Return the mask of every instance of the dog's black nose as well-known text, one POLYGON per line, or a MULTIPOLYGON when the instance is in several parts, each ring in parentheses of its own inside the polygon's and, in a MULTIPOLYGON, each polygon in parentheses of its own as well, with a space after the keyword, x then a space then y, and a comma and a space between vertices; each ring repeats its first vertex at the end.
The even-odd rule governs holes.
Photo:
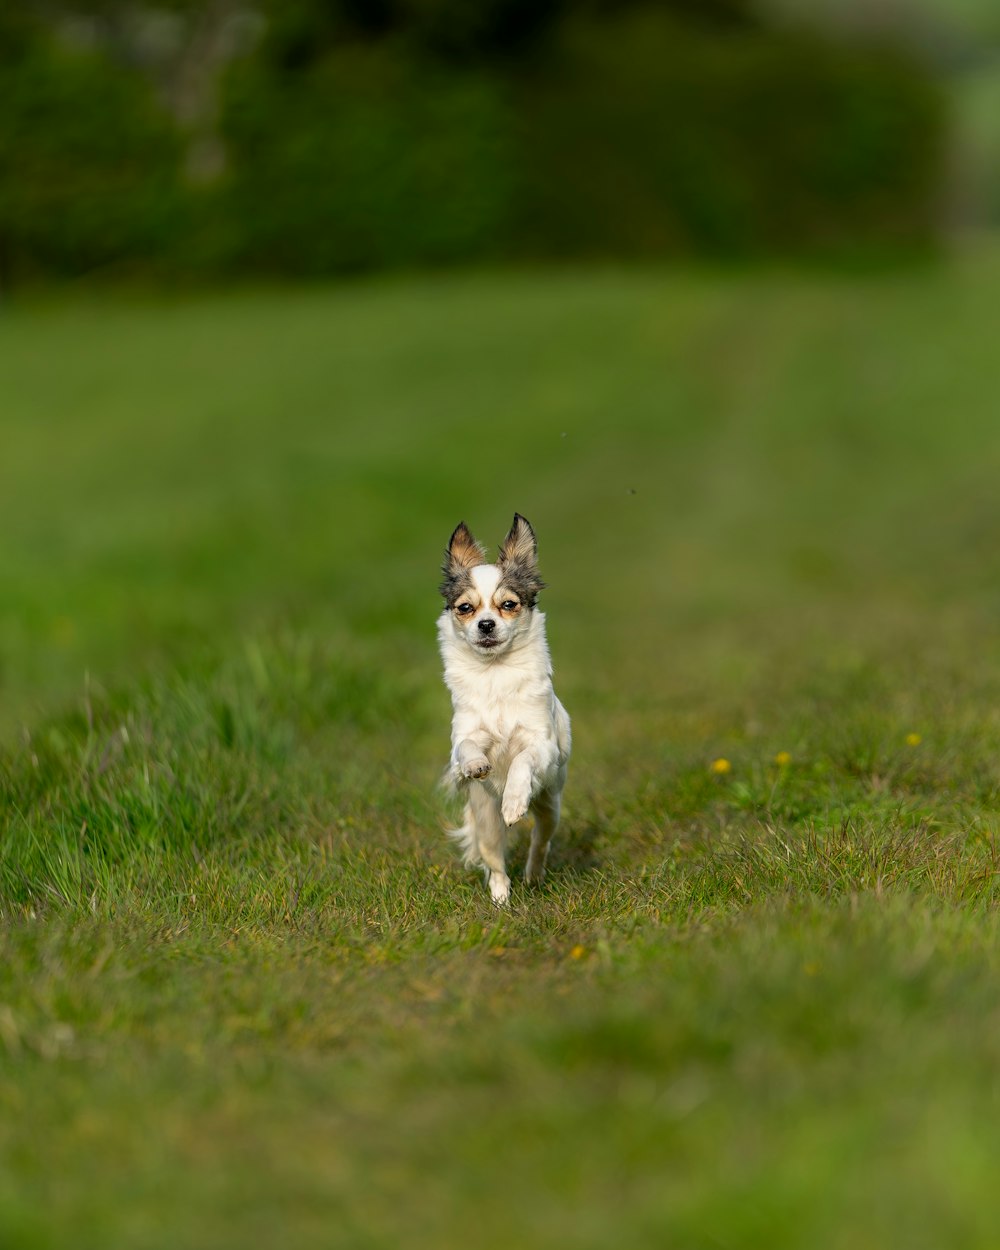
POLYGON ((478 622, 478 630, 484 635, 489 635, 493 633, 495 628, 495 620, 488 618, 484 618, 478 622))

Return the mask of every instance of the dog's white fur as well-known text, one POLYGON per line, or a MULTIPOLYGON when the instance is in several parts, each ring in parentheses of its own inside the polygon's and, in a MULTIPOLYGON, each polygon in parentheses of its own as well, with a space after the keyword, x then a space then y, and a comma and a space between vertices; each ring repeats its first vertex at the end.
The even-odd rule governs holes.
POLYGON ((507 830, 530 812, 535 819, 525 871, 526 882, 537 883, 543 878, 550 840, 557 829, 571 743, 570 718, 554 693, 544 614, 534 607, 534 593, 542 584, 536 570, 534 533, 525 519, 516 515, 497 564, 473 563, 483 553, 463 525, 456 531, 448 551, 454 570, 456 538, 461 531, 472 542, 472 554, 459 559, 462 589, 454 595, 437 622, 445 679, 453 700, 452 749, 446 780, 466 797, 464 825, 452 834, 462 843, 466 863, 483 865, 492 900, 500 907, 509 900, 510 880, 506 870, 507 830))

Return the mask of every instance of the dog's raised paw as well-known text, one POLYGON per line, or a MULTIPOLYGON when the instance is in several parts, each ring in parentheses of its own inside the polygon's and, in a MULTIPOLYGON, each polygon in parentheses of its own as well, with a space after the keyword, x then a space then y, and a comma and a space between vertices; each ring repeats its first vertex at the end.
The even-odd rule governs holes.
POLYGON ((528 807, 528 800, 518 796, 505 793, 501 807, 501 815, 506 825, 510 827, 516 824, 526 815, 528 807))
POLYGON ((471 779, 481 779, 489 774, 492 770, 492 766, 484 755, 468 761, 463 765, 462 772, 464 777, 471 779))

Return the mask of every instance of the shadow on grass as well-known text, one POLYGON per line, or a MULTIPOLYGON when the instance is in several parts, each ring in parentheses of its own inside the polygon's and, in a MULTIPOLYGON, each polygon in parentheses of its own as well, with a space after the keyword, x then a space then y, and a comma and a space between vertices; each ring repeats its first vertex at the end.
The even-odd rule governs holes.
MULTIPOLYGON (((546 866, 546 881, 549 882, 566 874, 584 875, 598 872, 604 867, 604 863, 597 853, 596 847, 603 837, 603 832, 595 823, 590 822, 578 826, 561 825, 551 844, 546 866)), ((523 831, 519 829, 508 850, 507 859, 507 868, 513 879, 522 879, 530 843, 530 831, 526 826, 523 831)))
POLYGON ((561 826, 552 843, 547 864, 547 874, 559 875, 566 871, 581 874, 597 872, 604 866, 595 848, 603 839, 603 832, 593 821, 579 826, 569 825, 561 826))

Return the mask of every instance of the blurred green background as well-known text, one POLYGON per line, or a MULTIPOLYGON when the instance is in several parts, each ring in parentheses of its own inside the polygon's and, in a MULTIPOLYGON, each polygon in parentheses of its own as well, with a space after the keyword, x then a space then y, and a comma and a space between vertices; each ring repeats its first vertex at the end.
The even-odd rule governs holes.
POLYGON ((1000 248, 1000 9, 984 0, 236 0, 82 3, 27 0, 0 9, 0 1244, 4 1250, 291 1247, 691 1247, 695 1250, 994 1250, 1000 1243, 1000 941, 1000 544, 997 539, 1000 248), (537 526, 558 689, 575 722, 566 810, 544 890, 526 891, 515 849, 513 905, 500 915, 440 830, 450 813, 434 786, 447 754, 449 709, 434 642, 439 555, 461 516, 492 550, 518 508, 537 526))
POLYGON ((862 256, 910 253, 959 228, 994 222, 1000 212, 1000 16, 986 0, 901 0, 891 5, 780 0, 243 0, 135 2, 131 0, 24 0, 0 13, 0 279, 7 286, 80 275, 202 281, 253 274, 313 276, 405 267, 565 258, 699 255, 730 258, 780 253, 862 256))

